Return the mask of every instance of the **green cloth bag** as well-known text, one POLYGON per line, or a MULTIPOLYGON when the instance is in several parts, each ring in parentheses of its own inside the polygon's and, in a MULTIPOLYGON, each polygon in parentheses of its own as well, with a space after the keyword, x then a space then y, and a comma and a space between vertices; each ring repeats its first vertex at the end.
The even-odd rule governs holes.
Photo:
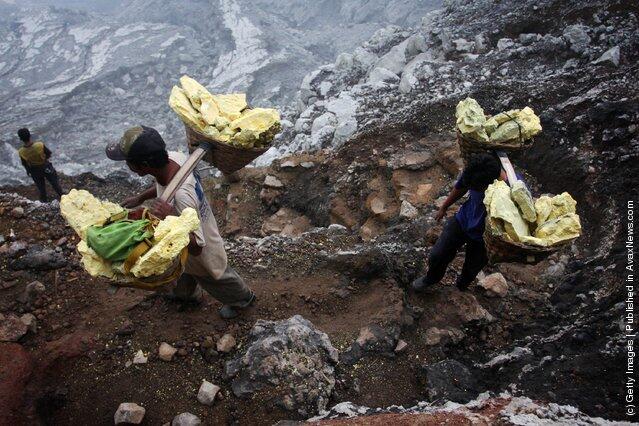
POLYGON ((146 230, 150 222, 145 219, 132 221, 128 220, 119 221, 103 226, 92 226, 87 229, 87 245, 91 248, 101 257, 110 261, 124 261, 135 247, 144 240, 153 236, 153 232, 146 230))

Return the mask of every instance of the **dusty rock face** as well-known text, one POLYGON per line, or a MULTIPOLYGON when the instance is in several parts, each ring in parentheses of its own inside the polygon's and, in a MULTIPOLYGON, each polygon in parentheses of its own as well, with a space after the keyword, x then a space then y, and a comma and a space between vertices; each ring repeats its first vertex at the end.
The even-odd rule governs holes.
POLYGON ((297 315, 282 321, 270 321, 258 320, 251 331, 245 353, 226 363, 226 374, 233 378, 232 385, 233 392, 240 397, 248 396, 262 389, 267 388, 279 393, 278 403, 285 409, 297 411, 300 415, 309 415, 325 409, 335 384, 334 367, 338 360, 338 352, 331 344, 327 335, 314 327, 311 322, 297 315))
POLYGON ((477 425, 486 426, 498 424, 523 424, 532 425, 545 424, 568 425, 625 425, 630 423, 614 422, 588 416, 574 407, 568 405, 548 404, 534 401, 527 397, 513 397, 506 393, 502 394, 498 397, 492 397, 487 393, 483 393, 475 399, 462 405, 447 403, 430 405, 422 404, 408 408, 399 407, 379 408, 371 408, 346 402, 337 404, 321 416, 310 419, 315 425, 328 426, 379 426, 396 425, 400 426, 421 425, 477 425))

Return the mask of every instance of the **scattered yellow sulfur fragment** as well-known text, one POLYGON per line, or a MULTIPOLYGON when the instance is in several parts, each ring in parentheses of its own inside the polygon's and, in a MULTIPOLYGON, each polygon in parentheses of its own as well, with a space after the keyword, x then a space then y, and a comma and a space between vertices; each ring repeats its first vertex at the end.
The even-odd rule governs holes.
POLYGON ((81 239, 85 239, 87 227, 94 225, 102 225, 112 216, 123 211, 122 207, 114 203, 107 201, 101 201, 85 190, 72 189, 69 193, 62 196, 60 202, 60 207, 61 213, 67 222, 81 239))
POLYGON ((182 211, 181 216, 168 216, 157 225, 154 234, 154 246, 137 260, 131 269, 131 272, 134 276, 140 278, 163 274, 189 242, 189 234, 199 228, 200 222, 196 211, 191 208, 187 208, 182 211))
POLYGON ((511 197, 511 191, 509 186, 503 181, 497 180, 487 188, 484 201, 488 215, 492 218, 501 219, 505 230, 510 239, 517 242, 521 241, 522 237, 530 236, 530 231, 528 225, 522 217, 517 207, 511 197))
POLYGON ((483 110, 479 104, 475 99, 469 97, 464 100, 459 102, 456 108, 456 119, 457 127, 463 136, 483 142, 488 142, 489 138, 483 126, 486 122, 486 118, 483 110))
POLYGON ((537 218, 535 207, 532 196, 523 181, 518 180, 511 186, 511 196, 520 210, 524 219, 528 222, 535 223, 537 218))

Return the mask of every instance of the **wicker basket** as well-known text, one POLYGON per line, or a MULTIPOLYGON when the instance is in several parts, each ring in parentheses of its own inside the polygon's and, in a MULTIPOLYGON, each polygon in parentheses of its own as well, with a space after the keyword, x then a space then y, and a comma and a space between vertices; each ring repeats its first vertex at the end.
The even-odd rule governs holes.
POLYGON ((533 145, 535 139, 524 140, 522 144, 516 145, 501 143, 488 143, 474 140, 464 137, 457 129, 457 141, 459 145, 462 158, 465 166, 466 165, 471 155, 478 153, 497 151, 512 152, 521 151, 527 149, 533 145))
POLYGON ((550 247, 543 247, 509 241, 494 233, 490 228, 489 220, 487 219, 484 234, 484 240, 489 261, 489 263, 494 264, 504 262, 512 262, 532 264, 536 264, 547 257, 570 244, 573 240, 566 241, 550 247))
POLYGON ((240 148, 221 142, 215 140, 207 136, 185 124, 187 140, 190 152, 196 149, 200 142, 208 142, 213 148, 203 159, 214 166, 226 175, 229 175, 245 166, 268 150, 268 148, 240 148))

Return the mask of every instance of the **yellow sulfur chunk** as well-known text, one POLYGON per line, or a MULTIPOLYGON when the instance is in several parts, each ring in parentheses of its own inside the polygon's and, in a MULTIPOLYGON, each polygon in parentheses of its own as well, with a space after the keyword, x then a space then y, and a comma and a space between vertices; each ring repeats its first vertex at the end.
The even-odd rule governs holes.
POLYGON ((233 145, 243 147, 247 147, 249 148, 254 146, 259 138, 261 132, 253 130, 248 129, 244 129, 238 132, 231 138, 230 143, 233 145))
POLYGON ((87 245, 85 241, 81 240, 77 245, 77 249, 81 256, 82 263, 85 270, 92 276, 96 277, 100 276, 112 279, 114 279, 116 275, 113 270, 110 262, 102 258, 92 249, 87 245))
MULTIPOLYGON (((543 130, 542 129, 539 118, 530 107, 526 107, 521 110, 513 110, 508 112, 512 119, 507 118, 506 120, 490 133, 490 143, 521 142, 531 138, 543 130)), ((490 127, 492 129, 492 122, 490 127)))
POLYGON ((534 223, 536 222, 537 216, 532 196, 528 189, 522 181, 518 180, 511 186, 511 197, 519 208, 523 217, 527 222, 534 223))
POLYGON ((517 113, 519 113, 518 109, 500 113, 488 119, 484 125, 484 129, 485 129, 488 135, 494 132, 500 125, 509 120, 517 113))
POLYGON ((181 216, 168 216, 157 225, 154 234, 154 246, 142 256, 138 259, 131 269, 131 273, 137 278, 147 277, 164 273, 180 253, 189 243, 189 234, 199 228, 200 221, 196 211, 191 208, 187 208, 182 211, 181 216))
POLYGON ((224 94, 214 95, 214 99, 219 107, 220 115, 232 121, 240 117, 242 111, 247 108, 248 105, 246 101, 246 94, 240 93, 235 94, 224 94))
POLYGON ((521 241, 522 237, 527 236, 531 236, 528 225, 521 216, 517 207, 511 198, 511 194, 510 187, 503 181, 497 180, 487 188, 484 202, 488 215, 492 218, 500 219, 504 221, 504 228, 509 237, 514 241, 521 241))
POLYGON ((177 86, 174 86, 171 92, 169 100, 169 106, 176 112, 183 122, 196 129, 203 129, 206 125, 206 123, 199 112, 194 108, 183 90, 177 86))
POLYGON ((536 230, 534 237, 524 237, 522 241, 526 243, 534 244, 542 246, 550 246, 579 237, 581 233, 581 226, 579 216, 573 213, 570 213, 560 217, 546 222, 536 230))
POLYGON ((203 98, 209 98, 212 96, 207 89, 195 80, 184 74, 179 80, 183 90, 186 95, 195 109, 200 109, 202 102, 203 98))
POLYGON ((212 96, 210 98, 206 98, 201 102, 200 112, 205 122, 210 125, 214 125, 217 118, 219 118, 220 111, 218 106, 212 96))
POLYGON ((67 222, 81 239, 85 238, 87 227, 94 225, 102 225, 112 216, 123 211, 122 207, 114 203, 107 201, 101 201, 85 190, 72 189, 69 193, 62 196, 60 202, 60 207, 61 213, 67 222))
POLYGON ((456 109, 456 120, 458 130, 466 137, 487 143, 489 139, 483 127, 486 121, 486 118, 483 110, 476 100, 472 98, 466 98, 466 99, 458 103, 456 109))
POLYGON ((576 201, 571 197, 569 193, 565 192, 564 193, 557 195, 552 198, 552 210, 548 216, 547 220, 552 220, 558 218, 567 214, 572 214, 576 213, 576 201))
POLYGON ((545 222, 546 222, 552 210, 552 197, 545 195, 541 195, 535 202, 535 209, 537 216, 536 223, 538 228, 540 226, 545 222))
POLYGON ((227 118, 220 116, 218 116, 212 124, 220 131, 229 126, 230 122, 227 118))
POLYGON ((242 113, 242 116, 230 123, 229 127, 233 129, 245 129, 255 131, 260 133, 266 131, 281 120, 279 114, 276 109, 260 108, 256 108, 242 113))

